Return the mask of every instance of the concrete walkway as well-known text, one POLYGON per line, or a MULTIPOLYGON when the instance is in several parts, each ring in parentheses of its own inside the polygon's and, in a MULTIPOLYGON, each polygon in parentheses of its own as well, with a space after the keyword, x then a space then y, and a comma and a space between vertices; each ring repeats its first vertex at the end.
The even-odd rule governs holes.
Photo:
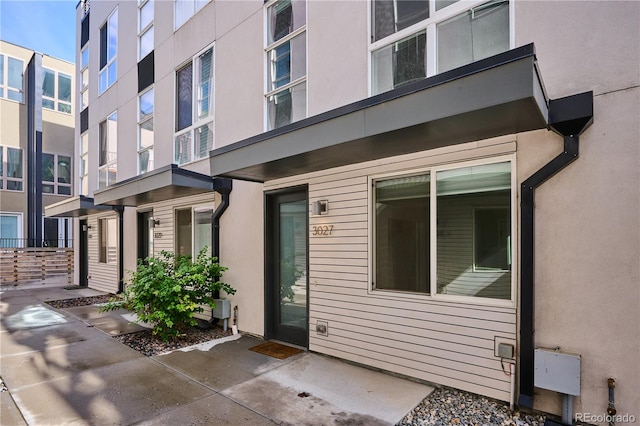
POLYGON ((122 316, 123 312, 97 313, 97 307, 54 309, 43 302, 47 301, 102 294, 90 289, 73 290, 39 285, 30 287, 0 288, 0 375, 8 391, 0 392, 0 425, 176 425, 273 425, 382 425, 395 424, 433 390, 429 387, 313 353, 301 353, 283 361, 247 350, 262 341, 253 337, 236 335, 216 344, 147 358, 110 336, 137 330, 139 326, 130 324, 122 316))

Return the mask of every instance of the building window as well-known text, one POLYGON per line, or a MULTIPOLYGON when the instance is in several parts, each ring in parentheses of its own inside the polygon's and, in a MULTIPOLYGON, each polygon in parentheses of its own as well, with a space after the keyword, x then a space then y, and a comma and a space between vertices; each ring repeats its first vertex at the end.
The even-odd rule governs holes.
POLYGON ((175 210, 176 230, 176 247, 175 252, 179 255, 184 255, 195 256, 205 247, 211 248, 211 240, 213 209, 209 206, 199 206, 191 208, 175 210))
POLYGON ((88 67, 89 61, 89 44, 86 44, 81 53, 81 73, 80 71, 81 79, 80 89, 81 99, 81 110, 83 110, 88 106, 89 102, 89 92, 88 88, 89 80, 89 71, 88 67))
POLYGON ((19 148, 6 147, 0 146, 0 190, 19 191, 23 191, 23 150, 19 148))
POLYGON ((371 78, 373 95, 387 91, 401 86, 505 51, 510 48, 509 14, 509 0, 492 0, 483 4, 473 3, 471 8, 466 2, 444 1, 374 0, 372 6, 372 31, 370 48, 372 57, 372 67, 371 78))
POLYGON ((42 153, 42 190, 43 194, 71 195, 71 157, 62 155, 42 153))
POLYGON ((22 217, 22 213, 14 213, 0 212, 0 247, 6 248, 9 247, 23 247, 24 245, 22 225, 23 225, 22 217))
POLYGON ((117 7, 100 30, 100 61, 99 84, 99 94, 102 94, 108 88, 115 83, 117 76, 117 55, 118 33, 118 10, 117 7))
POLYGON ((174 29, 178 29, 196 13, 202 9, 210 0, 174 0, 174 10, 175 14, 174 29))
POLYGON ((103 188, 116 182, 117 174, 117 112, 114 112, 104 121, 100 123, 99 130, 100 143, 99 150, 99 171, 98 187, 103 188))
POLYGON ((439 295, 447 295, 510 300, 512 284, 511 261, 512 204, 511 162, 440 168, 417 174, 374 180, 374 289, 439 295))
POLYGON ((54 110, 65 113, 71 114, 71 76, 48 69, 44 68, 43 71, 42 98, 42 104, 43 108, 54 110))
POLYGON ((306 66, 306 2, 302 0, 279 0, 267 4, 266 14, 268 31, 266 44, 267 72, 267 91, 266 95, 267 113, 267 126, 269 130, 283 126, 306 117, 307 113, 306 66))
POLYGON ((89 194, 88 185, 88 133, 81 134, 80 140, 79 153, 80 151, 79 166, 80 190, 80 194, 85 196, 89 194))
POLYGON ((139 18, 138 21, 138 60, 142 59, 154 49, 154 28, 153 24, 154 20, 154 0, 139 0, 138 11, 139 18))
POLYGON ((153 121, 154 105, 154 89, 151 88, 139 96, 138 123, 139 130, 138 135, 138 171, 140 174, 148 171, 153 170, 154 136, 154 125, 153 121))
POLYGON ((99 235, 99 262, 102 263, 113 264, 117 262, 117 222, 115 218, 98 219, 99 235))
POLYGON ((213 48, 208 48, 176 72, 176 132, 174 140, 174 159, 177 164, 184 164, 199 159, 208 157, 208 153, 213 147, 213 48))
POLYGON ((24 74, 24 61, 5 55, 0 55, 0 98, 4 98, 20 102, 23 102, 24 74))
POLYGON ((429 272, 430 255, 429 250, 429 210, 430 174, 425 174, 378 181, 375 182, 375 240, 376 288, 381 289, 430 293, 429 272))

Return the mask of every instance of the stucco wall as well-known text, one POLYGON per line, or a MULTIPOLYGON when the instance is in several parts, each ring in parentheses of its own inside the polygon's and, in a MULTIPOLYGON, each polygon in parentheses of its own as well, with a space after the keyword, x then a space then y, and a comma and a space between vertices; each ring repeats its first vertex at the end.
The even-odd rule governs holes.
MULTIPOLYGON (((535 42, 539 64, 549 97, 556 98, 590 90, 594 91, 594 123, 581 137, 579 159, 562 172, 540 187, 536 194, 536 307, 535 347, 556 347, 582 356, 581 396, 575 399, 574 413, 605 414, 608 400, 607 377, 616 378, 616 407, 619 414, 630 413, 640 418, 640 368, 638 364, 640 325, 640 232, 640 152, 639 147, 640 85, 640 2, 525 2, 516 3, 516 40, 518 45, 535 42)), ((552 391, 536 390, 536 408, 558 414, 561 408, 561 397, 552 391)))

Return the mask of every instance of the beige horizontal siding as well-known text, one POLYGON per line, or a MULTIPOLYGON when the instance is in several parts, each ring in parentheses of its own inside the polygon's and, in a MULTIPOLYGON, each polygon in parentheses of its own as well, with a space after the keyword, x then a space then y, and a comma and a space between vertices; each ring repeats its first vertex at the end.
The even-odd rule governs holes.
MULTIPOLYGON (((309 202, 328 200, 329 214, 309 217, 309 300, 310 350, 440 384, 451 386, 502 400, 508 400, 510 381, 494 352, 495 338, 516 341, 516 308, 508 303, 497 306, 479 298, 471 304, 452 297, 447 298, 378 290, 372 291, 370 281, 369 180, 371 176, 419 169, 431 166, 511 153, 515 151, 515 143, 512 138, 499 138, 489 143, 474 143, 347 166, 266 183, 265 190, 304 184, 309 186, 309 202), (312 236, 313 226, 332 225, 331 235, 312 236), (314 330, 318 320, 328 322, 328 336, 318 335, 314 330)), ((470 260, 469 241, 453 238, 437 248, 444 258, 470 260)), ((466 217, 458 226, 471 226, 466 217)))
POLYGON ((88 263, 89 287, 102 291, 112 293, 116 293, 119 287, 118 276, 118 265, 117 261, 112 263, 103 263, 99 261, 99 244, 100 240, 98 223, 99 219, 115 218, 117 222, 118 215, 115 213, 95 215, 89 217, 87 222, 90 227, 88 231, 89 238, 88 241, 88 251, 89 256, 88 263))

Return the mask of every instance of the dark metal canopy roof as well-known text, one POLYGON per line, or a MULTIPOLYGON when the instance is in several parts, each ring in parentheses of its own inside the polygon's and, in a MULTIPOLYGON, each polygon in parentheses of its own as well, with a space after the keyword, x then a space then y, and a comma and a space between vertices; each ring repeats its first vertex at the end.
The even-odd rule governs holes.
POLYGON ((260 182, 366 161, 531 130, 545 128, 548 122, 548 103, 537 67, 533 43, 417 82, 291 124, 214 150, 210 152, 211 175, 260 182))
POLYGON ((210 176, 183 169, 174 164, 171 164, 141 175, 125 180, 94 192, 95 204, 115 206, 138 206, 144 204, 160 202, 175 198, 201 194, 215 190, 214 179, 210 176))
POLYGON ((45 216, 50 217, 79 217, 112 210, 112 206, 95 205, 93 198, 86 197, 82 195, 71 197, 45 207, 45 216))

